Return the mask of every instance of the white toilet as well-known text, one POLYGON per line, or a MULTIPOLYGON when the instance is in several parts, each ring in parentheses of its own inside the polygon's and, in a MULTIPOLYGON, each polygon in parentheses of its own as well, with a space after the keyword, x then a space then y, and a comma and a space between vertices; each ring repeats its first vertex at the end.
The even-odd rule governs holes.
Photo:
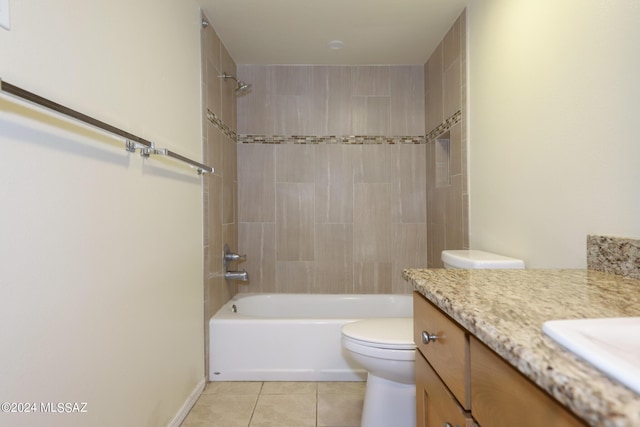
POLYGON ((368 373, 361 423, 361 427, 416 427, 415 386, 415 344, 413 340, 413 318, 373 318, 346 324, 342 329, 342 345, 351 359, 366 369, 368 373))
MULTIPOLYGON (((414 427, 416 423, 415 360, 415 344, 413 340, 413 318, 375 318, 356 321, 342 327, 342 344, 350 358, 368 371, 361 427, 414 427)), ((442 260, 446 268, 481 269, 523 269, 525 263, 521 260, 477 250, 451 250, 442 252, 442 260)))

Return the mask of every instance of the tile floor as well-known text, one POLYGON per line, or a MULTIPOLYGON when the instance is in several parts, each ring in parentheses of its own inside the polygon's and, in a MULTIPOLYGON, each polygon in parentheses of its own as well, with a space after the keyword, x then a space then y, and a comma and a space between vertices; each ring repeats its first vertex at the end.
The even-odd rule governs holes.
POLYGON ((365 390, 365 382, 213 382, 208 384, 203 393, 180 427, 355 427, 359 427, 365 390))

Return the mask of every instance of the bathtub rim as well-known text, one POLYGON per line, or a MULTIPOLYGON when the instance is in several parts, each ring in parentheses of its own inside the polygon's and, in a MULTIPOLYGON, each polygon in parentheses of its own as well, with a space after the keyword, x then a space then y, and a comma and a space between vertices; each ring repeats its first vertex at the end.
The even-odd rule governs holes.
POLYGON ((301 316, 291 317, 287 316, 281 317, 269 317, 243 314, 231 311, 233 304, 247 298, 255 297, 266 298, 283 297, 287 298, 292 297, 304 297, 335 298, 368 299, 385 297, 390 299, 401 297, 406 300, 411 310, 411 315, 406 317, 412 317, 412 294, 336 294, 324 293, 320 294, 300 293, 271 293, 238 293, 233 296, 210 317, 209 323, 216 322, 251 320, 258 320, 266 322, 275 322, 294 321, 302 319, 306 321, 317 320, 347 320, 351 321, 365 318, 382 317, 404 317, 402 316, 337 316, 305 317, 301 316))

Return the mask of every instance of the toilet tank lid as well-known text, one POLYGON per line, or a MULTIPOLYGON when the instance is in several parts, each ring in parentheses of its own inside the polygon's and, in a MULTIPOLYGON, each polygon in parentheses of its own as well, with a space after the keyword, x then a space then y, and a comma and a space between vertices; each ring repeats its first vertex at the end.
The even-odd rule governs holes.
POLYGON ((441 258, 444 263, 454 267, 465 269, 523 269, 525 266, 522 260, 492 253, 479 250, 447 250, 442 251, 441 258))

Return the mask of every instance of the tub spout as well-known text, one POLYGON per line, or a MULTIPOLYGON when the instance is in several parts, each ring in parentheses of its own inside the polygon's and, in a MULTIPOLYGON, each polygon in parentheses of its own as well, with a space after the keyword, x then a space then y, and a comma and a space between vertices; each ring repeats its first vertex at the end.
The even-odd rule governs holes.
POLYGON ((233 281, 241 281, 245 282, 249 280, 248 273, 244 269, 241 271, 226 271, 224 275, 226 280, 233 281))

